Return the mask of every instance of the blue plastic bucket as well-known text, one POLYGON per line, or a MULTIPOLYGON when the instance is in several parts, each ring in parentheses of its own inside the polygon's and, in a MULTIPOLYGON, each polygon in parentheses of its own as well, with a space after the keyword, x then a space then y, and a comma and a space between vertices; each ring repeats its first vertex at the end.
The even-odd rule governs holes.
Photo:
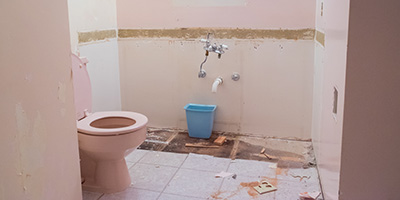
POLYGON ((215 112, 215 110, 217 106, 215 105, 190 104, 187 104, 184 108, 186 111, 186 116, 189 135, 190 137, 201 138, 210 138, 212 132, 215 112))

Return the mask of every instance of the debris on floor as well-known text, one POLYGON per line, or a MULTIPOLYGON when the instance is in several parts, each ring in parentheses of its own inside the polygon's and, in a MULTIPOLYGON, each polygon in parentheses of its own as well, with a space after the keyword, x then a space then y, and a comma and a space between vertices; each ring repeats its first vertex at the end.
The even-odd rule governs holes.
POLYGON ((219 136, 215 141, 214 139, 214 144, 220 145, 220 146, 224 144, 226 140, 226 136, 219 136))
POLYGON ((277 189, 277 188, 273 186, 273 185, 266 181, 262 181, 258 186, 253 187, 258 193, 262 194, 274 191, 278 190, 277 189))
POLYGON ((278 157, 270 155, 264 152, 263 155, 270 160, 277 160, 278 158, 278 157))
POLYGON ((299 178, 301 182, 303 179, 309 179, 312 177, 310 176, 303 175, 289 174, 294 178, 299 178))
POLYGON ((213 145, 209 145, 205 143, 187 143, 186 142, 185 147, 189 147, 202 148, 219 148, 220 146, 213 145))
POLYGON ((320 194, 320 192, 316 191, 312 192, 304 192, 299 194, 300 200, 316 200, 320 194))
POLYGON ((148 128, 147 140, 138 148, 147 150, 182 153, 191 153, 211 155, 217 157, 252 160, 265 161, 277 163, 277 168, 304 168, 315 167, 315 158, 311 142, 312 141, 293 138, 279 138, 244 135, 235 133, 223 132, 212 132, 210 139, 193 138, 189 137, 188 132, 180 129, 162 128, 148 128), (220 145, 222 141, 225 141, 220 145))
POLYGON ((269 168, 276 169, 277 167, 277 163, 272 163, 274 164, 270 164, 269 167, 269 168))
POLYGON ((228 172, 222 171, 220 173, 216 174, 215 175, 216 178, 220 178, 231 177, 235 179, 236 178, 236 174, 228 172))

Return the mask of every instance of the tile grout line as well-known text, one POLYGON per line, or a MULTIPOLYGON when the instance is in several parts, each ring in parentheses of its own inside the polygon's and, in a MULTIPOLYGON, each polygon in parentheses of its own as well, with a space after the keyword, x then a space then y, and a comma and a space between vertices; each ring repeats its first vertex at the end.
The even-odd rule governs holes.
POLYGON ((133 168, 133 167, 137 165, 138 162, 139 164, 139 161, 143 159, 149 152, 148 151, 150 150, 145 150, 146 152, 142 157, 135 162, 134 163, 129 169, 128 167, 128 171, 133 168))
POLYGON ((98 198, 97 200, 100 200, 104 195, 104 193, 102 193, 98 198))
MULTIPOLYGON (((222 178, 224 179, 222 180, 220 185, 217 191, 220 191, 224 182, 226 178, 222 178)), ((232 159, 231 159, 225 171, 228 172, 230 166, 232 162, 232 159)))
MULTIPOLYGON (((130 175, 130 169, 132 169, 138 162, 139 164, 139 162, 144 156, 148 154, 148 150, 145 150, 146 152, 140 159, 137 160, 139 161, 133 162, 133 165, 132 166, 128 168, 128 172, 130 175)), ((102 193, 97 200, 99 200, 106 194, 102 193)), ((124 156, 125 162, 126 163, 131 161, 127 161, 124 156)), ((131 182, 130 186, 132 184, 132 180, 131 182)), ((137 150, 136 148, 135 150, 137 150)))
POLYGON ((183 164, 187 159, 189 155, 188 153, 184 160, 180 165, 176 171, 168 182, 164 187, 163 190, 162 190, 157 198, 157 200, 158 200, 168 186, 172 180, 176 175, 181 168, 183 164))

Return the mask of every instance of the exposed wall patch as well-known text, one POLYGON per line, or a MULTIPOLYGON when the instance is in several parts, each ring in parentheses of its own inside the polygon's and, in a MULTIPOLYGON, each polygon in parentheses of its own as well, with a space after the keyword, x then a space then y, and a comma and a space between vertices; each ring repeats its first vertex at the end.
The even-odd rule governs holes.
POLYGON ((226 39, 276 39, 299 40, 313 40, 315 35, 315 29, 239 29, 217 28, 182 28, 178 29, 118 29, 118 38, 169 38, 192 39, 202 38, 209 33, 213 33, 215 38, 226 39))
POLYGON ((322 45, 324 48, 325 44, 325 34, 317 30, 316 31, 316 41, 322 45))
POLYGON ((37 111, 35 117, 29 116, 20 103, 17 103, 15 109, 15 114, 17 126, 17 133, 15 136, 16 151, 18 151, 18 157, 14 159, 19 163, 16 163, 15 168, 21 188, 27 196, 31 196, 34 199, 45 199, 45 192, 41 190, 30 190, 35 187, 43 188, 46 182, 40 174, 44 174, 47 169, 44 167, 45 154, 47 146, 47 135, 47 130, 45 122, 40 112, 37 111))
POLYGON ((111 29, 113 30, 101 30, 85 32, 78 32, 78 42, 81 43, 93 42, 96 41, 108 39, 117 37, 117 34, 115 29, 111 29))

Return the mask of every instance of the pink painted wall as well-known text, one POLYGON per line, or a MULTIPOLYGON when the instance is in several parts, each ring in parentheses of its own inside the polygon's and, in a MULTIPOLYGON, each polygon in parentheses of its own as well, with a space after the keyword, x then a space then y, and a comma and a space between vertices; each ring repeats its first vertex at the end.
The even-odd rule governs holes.
POLYGON ((117 18, 118 28, 146 28, 150 29, 167 28, 194 27, 216 27, 239 28, 270 29, 276 29, 281 28, 285 29, 314 28, 315 0, 251 0, 220 0, 216 1, 204 0, 148 0, 144 1, 138 0, 117 0, 117 18))
POLYGON ((324 193, 325 199, 330 200, 338 199, 340 169, 343 120, 345 85, 346 64, 347 44, 349 0, 344 1, 317 1, 316 11, 317 29, 325 33, 325 47, 316 42, 315 55, 314 78, 313 126, 312 124, 312 136, 322 187, 324 193), (337 115, 333 114, 334 87, 338 90, 338 105, 337 115), (321 2, 324 2, 323 16, 321 16, 321 2))
POLYGON ((81 199, 81 191, 78 150, 78 142, 77 138, 72 85, 69 35, 67 5, 66 1, 40 0, 32 1, 13 0, 15 1, 0 1, 0 24, 2 31, 0 31, 0 89, 1 93, 0 108, 1 112, 0 119, 1 123, 0 132, 0 199, 4 200, 19 199, 69 199, 77 200, 81 199))
POLYGON ((347 200, 381 199, 383 200, 400 199, 399 185, 400 181, 400 145, 400 56, 400 37, 400 15, 399 11, 400 1, 390 0, 383 3, 372 0, 350 1, 350 10, 346 80, 346 95, 344 107, 343 139, 340 184, 340 199, 347 200))

